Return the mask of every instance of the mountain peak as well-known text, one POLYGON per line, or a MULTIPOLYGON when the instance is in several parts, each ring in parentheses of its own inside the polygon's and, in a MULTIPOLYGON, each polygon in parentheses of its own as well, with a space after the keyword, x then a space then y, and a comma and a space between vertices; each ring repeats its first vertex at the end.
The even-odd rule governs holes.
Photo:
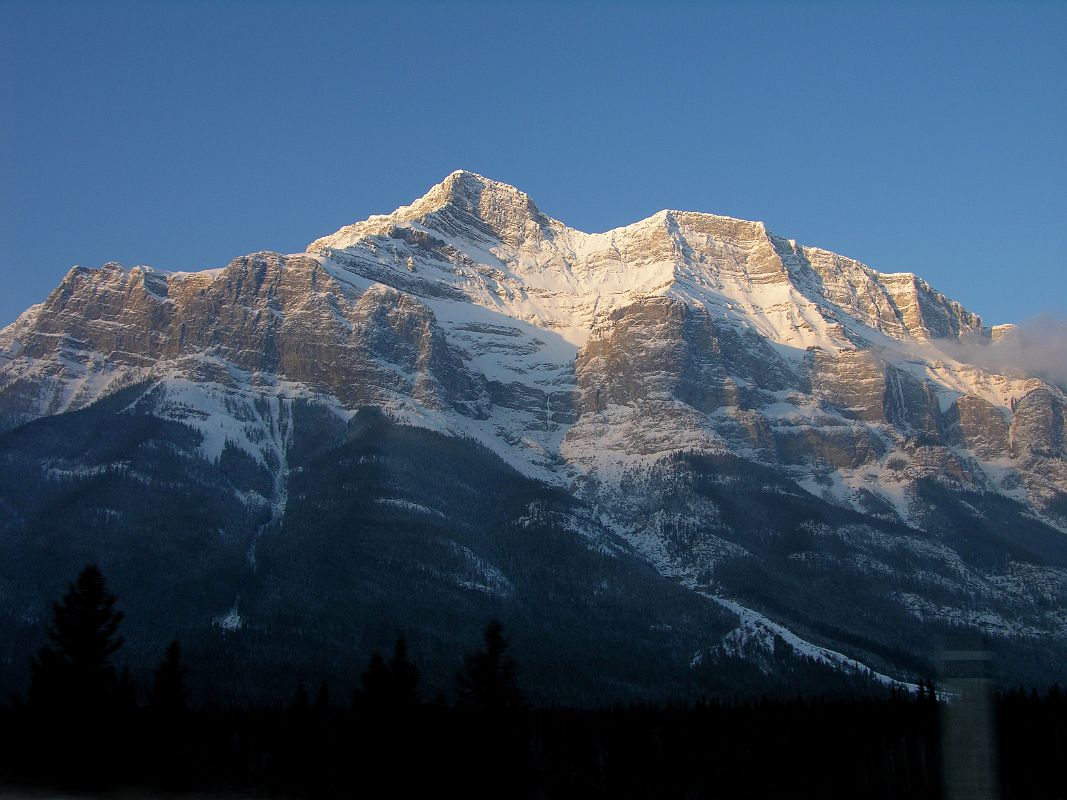
POLYGON ((365 220, 344 227, 333 234, 317 239, 308 246, 307 252, 321 252, 328 249, 345 249, 365 237, 387 234, 394 226, 415 223, 448 235, 460 234, 459 228, 472 229, 510 241, 529 220, 541 224, 547 221, 527 194, 508 184, 492 180, 472 171, 460 169, 452 172, 412 203, 401 207, 387 215, 374 215, 365 220))
POLYGON ((469 170, 461 169, 457 169, 452 172, 443 179, 439 185, 451 188, 458 187, 479 187, 483 188, 492 185, 500 186, 513 191, 518 191, 515 187, 496 181, 469 170))
POLYGON ((485 206, 504 206, 513 205, 524 209, 534 215, 540 214, 535 205, 526 193, 509 184, 493 180, 471 171, 460 169, 453 172, 410 207, 420 206, 424 203, 438 210, 450 204, 469 211, 479 211, 485 206))

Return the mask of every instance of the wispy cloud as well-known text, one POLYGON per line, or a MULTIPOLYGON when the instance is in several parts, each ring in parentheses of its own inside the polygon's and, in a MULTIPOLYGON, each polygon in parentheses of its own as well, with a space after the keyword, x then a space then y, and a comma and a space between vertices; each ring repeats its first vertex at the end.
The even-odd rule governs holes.
POLYGON ((1041 377, 1063 387, 1067 387, 1067 315, 1048 313, 1029 320, 1005 332, 1004 336, 994 343, 944 344, 941 349, 958 359, 1003 374, 1023 374, 1041 377))

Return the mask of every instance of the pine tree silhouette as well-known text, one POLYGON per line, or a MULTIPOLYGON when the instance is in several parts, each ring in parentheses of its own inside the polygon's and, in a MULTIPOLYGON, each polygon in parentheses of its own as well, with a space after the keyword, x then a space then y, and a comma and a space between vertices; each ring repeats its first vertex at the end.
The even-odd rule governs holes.
POLYGON ((29 705, 33 718, 30 749, 40 768, 47 766, 49 775, 57 781, 87 787, 107 781, 121 763, 118 757, 125 744, 123 731, 136 707, 136 695, 127 670, 119 678, 111 658, 124 642, 117 629, 124 615, 115 609, 116 597, 108 591, 102 574, 94 564, 83 569, 60 603, 53 604, 53 619, 47 631, 47 640, 31 663, 29 705))
POLYGON ((491 620, 484 633, 485 649, 465 657, 464 669, 457 675, 457 691, 460 706, 467 708, 494 711, 522 708, 523 699, 517 683, 517 663, 507 652, 509 642, 503 635, 503 626, 499 621, 491 620))
POLYGON ((148 729, 152 737, 152 745, 148 751, 151 761, 151 774, 164 785, 172 787, 180 785, 187 778, 189 766, 187 762, 191 748, 190 726, 191 720, 187 713, 185 677, 187 670, 181 659, 181 651, 178 641, 172 641, 167 647, 163 658, 155 670, 153 685, 149 700, 150 717, 151 725, 148 729))
POLYGON ((391 678, 393 702, 397 708, 413 708, 421 703, 418 691, 419 672, 416 666, 408 659, 405 639, 401 637, 395 642, 394 653, 389 662, 389 670, 391 678))
POLYGON ((389 670, 384 659, 380 653, 374 652, 371 657, 368 667, 361 675, 361 680, 363 691, 363 700, 370 709, 377 709, 387 706, 390 693, 390 686, 391 682, 389 670))
POLYGON ((60 603, 53 604, 53 620, 47 631, 48 643, 42 646, 31 666, 30 705, 41 710, 79 714, 97 714, 105 712, 118 701, 119 683, 111 658, 124 642, 117 630, 124 613, 115 609, 116 597, 108 591, 103 575, 95 565, 89 565, 80 574, 60 603))
POLYGON ((317 713, 323 713, 330 708, 330 696, 329 687, 327 681, 323 680, 319 685, 314 702, 314 708, 317 713))
POLYGON ((302 714, 306 713, 310 706, 308 691, 305 683, 301 680, 297 687, 296 693, 290 707, 290 713, 302 714))
POLYGON ((167 648, 163 659, 157 667, 154 675, 155 679, 150 699, 150 705, 153 710, 164 715, 177 715, 186 709, 186 696, 185 677, 187 670, 182 662, 179 642, 174 640, 167 648))
POLYGON ((408 659, 405 639, 401 636, 396 642, 393 655, 387 663, 379 653, 373 653, 367 669, 361 676, 364 693, 364 700, 370 709, 378 711, 411 709, 417 707, 421 701, 418 691, 419 672, 416 666, 408 659))

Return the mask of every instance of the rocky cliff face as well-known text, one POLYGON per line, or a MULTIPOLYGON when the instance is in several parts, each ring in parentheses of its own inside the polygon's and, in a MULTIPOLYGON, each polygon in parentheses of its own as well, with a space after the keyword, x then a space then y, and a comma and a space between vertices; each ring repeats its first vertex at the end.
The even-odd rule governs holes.
MULTIPOLYGON (((882 274, 850 259, 775 236, 760 223, 668 210, 623 228, 589 235, 543 215, 525 193, 470 173, 455 172, 412 205, 354 224, 313 242, 304 254, 255 253, 212 272, 169 274, 143 267, 74 268, 50 296, 0 333, 0 428, 83 408, 128 386, 147 387, 160 417, 192 426, 201 435, 200 455, 210 460, 235 447, 273 476, 261 493, 277 519, 284 516, 291 432, 278 422, 293 401, 317 403, 342 424, 363 407, 379 407, 397 421, 479 441, 524 475, 567 490, 662 572, 685 577, 698 591, 744 593, 726 575, 760 549, 723 519, 722 502, 701 489, 680 455, 703 454, 767 469, 797 494, 856 517, 899 526, 899 547, 918 553, 933 530, 929 486, 1006 503, 1056 537, 1067 534, 1067 397, 1061 388, 1028 374, 996 374, 952 357, 960 344, 995 348, 1002 334, 912 274, 882 274)), ((941 542, 924 579, 891 590, 913 619, 1011 621, 998 603, 1014 591, 1017 560, 981 573, 988 600, 942 597, 944 584, 965 582, 956 548, 941 542)), ((829 526, 807 519, 804 537, 837 543, 834 558, 865 575, 894 570, 883 550, 859 547, 853 523, 829 526)), ((1049 593, 1062 598, 1067 573, 1042 562, 1049 593)), ((831 556, 813 545, 788 563, 827 567, 831 556)), ((1032 625, 1044 635, 1067 638, 1063 621, 1049 616, 1032 625)))

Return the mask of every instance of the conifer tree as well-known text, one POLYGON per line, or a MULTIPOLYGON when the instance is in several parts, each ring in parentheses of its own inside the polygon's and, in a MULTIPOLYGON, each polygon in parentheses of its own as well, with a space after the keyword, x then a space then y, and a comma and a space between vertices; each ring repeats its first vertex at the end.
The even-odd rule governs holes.
POLYGON ((297 687, 296 693, 289 710, 294 713, 301 714, 305 713, 309 707, 309 697, 306 685, 304 681, 300 681, 297 687))
POLYGON ((136 712, 138 707, 136 686, 133 681, 128 666, 123 666, 116 683, 114 702, 114 707, 127 715, 136 712))
POLYGON ((179 642, 175 640, 171 642, 167 648, 163 659, 155 670, 155 678, 150 701, 152 709, 163 714, 172 715, 184 712, 186 705, 186 696, 185 677, 187 670, 182 662, 179 642))
POLYGON ((321 715, 327 712, 330 707, 330 696, 329 687, 326 680, 322 680, 316 694, 313 707, 316 714, 321 715))
POLYGON ((61 602, 53 604, 53 618, 47 632, 48 642, 42 646, 31 666, 30 704, 40 709, 78 714, 103 712, 117 701, 119 685, 112 657, 124 642, 117 630, 124 614, 115 609, 116 597, 108 591, 103 575, 95 565, 89 565, 79 575, 75 583, 69 585, 68 590, 61 602))
POLYGON ((503 635, 503 628, 500 622, 493 620, 487 626, 484 636, 485 645, 482 650, 466 657, 463 670, 457 675, 457 690, 460 705, 467 708, 494 711, 520 708, 524 704, 517 682, 517 663, 507 652, 509 642, 503 635))
POLYGON ((420 704, 418 689, 419 672, 416 666, 408 659, 405 639, 401 637, 396 640, 393 655, 389 662, 389 670, 391 678, 393 701, 396 708, 412 708, 420 704))
POLYGON ((371 657, 368 667, 361 675, 361 680, 363 691, 363 699, 370 708, 375 709, 385 707, 388 703, 390 680, 389 668, 380 653, 374 652, 371 657))
POLYGON ((401 637, 396 642, 393 655, 387 663, 380 653, 373 653, 367 669, 361 676, 365 701, 372 710, 395 710, 410 709, 419 705, 420 701, 418 690, 419 673, 417 668, 408 658, 405 638, 401 637))

